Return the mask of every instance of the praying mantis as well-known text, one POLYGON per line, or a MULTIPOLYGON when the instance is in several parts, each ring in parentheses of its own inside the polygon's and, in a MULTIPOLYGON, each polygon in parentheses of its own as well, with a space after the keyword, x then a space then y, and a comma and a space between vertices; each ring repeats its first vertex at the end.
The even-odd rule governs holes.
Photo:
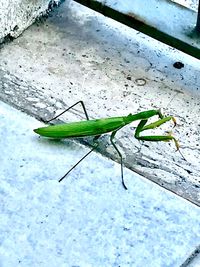
POLYGON ((99 138, 102 134, 111 133, 110 137, 110 141, 120 158, 121 168, 121 179, 123 187, 127 190, 127 187, 124 180, 123 169, 123 160, 122 155, 113 140, 116 134, 120 129, 129 124, 135 121, 140 120, 139 124, 136 128, 134 135, 136 139, 144 141, 155 141, 153 142, 166 141, 164 142, 174 141, 177 150, 179 150, 179 144, 176 138, 169 133, 166 135, 139 135, 144 131, 156 128, 160 126, 168 121, 172 120, 172 121, 176 127, 176 119, 172 116, 164 116, 161 112, 161 110, 150 110, 144 111, 134 114, 130 114, 126 116, 105 118, 101 119, 94 119, 90 120, 85 107, 83 101, 78 101, 55 117, 45 122, 48 123, 57 118, 75 106, 81 104, 86 117, 86 120, 78 122, 64 123, 56 125, 49 125, 45 127, 41 127, 33 130, 33 131, 41 136, 57 139, 70 138, 82 137, 86 137, 93 136, 93 146, 91 150, 86 154, 66 173, 59 179, 59 183, 84 159, 95 149, 99 146, 99 138), (157 115, 159 119, 154 122, 147 124, 148 120, 152 117, 157 115))

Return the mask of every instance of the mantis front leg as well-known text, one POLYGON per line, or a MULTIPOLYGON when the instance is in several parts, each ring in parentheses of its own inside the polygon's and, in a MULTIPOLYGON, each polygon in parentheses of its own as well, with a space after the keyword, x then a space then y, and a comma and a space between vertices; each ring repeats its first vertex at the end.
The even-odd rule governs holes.
POLYGON ((154 141, 156 142, 161 141, 165 141, 167 142, 173 140, 178 151, 180 147, 178 142, 175 137, 174 138, 171 134, 165 135, 158 135, 140 136, 140 134, 141 132, 147 130, 156 128, 168 121, 172 120, 176 126, 176 122, 174 118, 175 117, 169 116, 168 117, 160 118, 162 119, 158 120, 157 121, 147 125, 146 124, 148 120, 147 119, 143 120, 141 120, 136 129, 135 134, 135 138, 139 140, 148 141, 154 141))

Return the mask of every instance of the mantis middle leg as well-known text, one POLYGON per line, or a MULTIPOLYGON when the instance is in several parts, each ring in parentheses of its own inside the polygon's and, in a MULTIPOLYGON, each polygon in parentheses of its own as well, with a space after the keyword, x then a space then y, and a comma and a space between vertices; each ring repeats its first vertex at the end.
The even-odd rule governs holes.
POLYGON ((111 143, 117 152, 120 158, 121 168, 121 175, 122 183, 123 187, 127 190, 127 188, 124 181, 123 172, 123 158, 121 153, 117 147, 113 140, 116 134, 119 129, 117 130, 112 132, 110 139, 111 143))

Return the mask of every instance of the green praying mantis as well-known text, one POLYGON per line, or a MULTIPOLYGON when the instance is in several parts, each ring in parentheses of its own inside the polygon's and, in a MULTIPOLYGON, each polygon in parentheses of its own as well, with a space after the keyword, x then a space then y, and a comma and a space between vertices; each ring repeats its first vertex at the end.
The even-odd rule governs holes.
POLYGON ((103 134, 111 132, 110 141, 120 158, 121 166, 121 178, 123 187, 127 190, 127 186, 125 185, 123 171, 123 160, 122 155, 114 142, 114 138, 116 134, 120 129, 134 121, 141 120, 135 130, 135 138, 139 140, 146 141, 152 141, 156 142, 163 141, 167 142, 173 140, 178 151, 179 149, 179 144, 177 140, 169 133, 166 135, 140 135, 144 131, 156 128, 168 121, 172 120, 176 127, 176 119, 172 116, 164 116, 160 110, 149 110, 137 113, 138 114, 129 114, 128 116, 114 117, 99 119, 94 119, 90 120, 85 107, 83 101, 79 101, 71 106, 61 113, 55 117, 49 120, 44 122, 48 123, 57 118, 75 106, 80 103, 86 116, 86 120, 78 122, 66 123, 55 125, 51 125, 35 129, 33 131, 41 136, 57 139, 70 138, 82 137, 86 137, 93 136, 93 145, 91 150, 83 157, 66 173, 60 178, 59 182, 61 182, 73 169, 95 149, 99 146, 99 137, 103 134), (147 124, 148 120, 152 117, 157 115, 159 119, 152 123, 147 124))

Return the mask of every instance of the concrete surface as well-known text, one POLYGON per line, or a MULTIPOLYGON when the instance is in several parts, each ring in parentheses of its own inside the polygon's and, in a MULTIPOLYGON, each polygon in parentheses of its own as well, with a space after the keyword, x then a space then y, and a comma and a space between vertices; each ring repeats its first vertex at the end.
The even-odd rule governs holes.
POLYGON ((120 165, 96 153, 92 154, 67 177, 61 184, 58 180, 88 149, 72 141, 54 141, 38 137, 32 130, 41 125, 41 123, 1 102, 0 109, 1 118, 0 123, 1 134, 0 151, 0 177, 1 181, 0 192, 0 208, 1 212, 0 229, 0 267, 11 267, 15 266, 26 267, 38 266, 43 267, 76 267, 112 267, 116 266, 131 267, 147 266, 152 267, 179 267, 191 254, 200 242, 200 208, 125 168, 126 181, 129 185, 129 190, 124 190, 120 181, 120 165))
POLYGON ((120 22, 153 38, 179 50, 200 60, 200 40, 199 35, 196 30, 197 18, 197 12, 169 0, 142 0, 144 1, 136 0, 132 1, 132 0, 117 1, 113 0, 75 0, 75 1, 88 7, 108 17, 120 22))
POLYGON ((43 14, 43 15, 47 13, 53 4, 58 4, 60 0, 36 0, 32 1, 26 0, 0 0, 0 26, 1 24, 0 31, 0 42, 2 42, 3 41, 5 37, 17 37, 39 17, 43 14))
MULTIPOLYGON (((0 192, 0 266, 4 267, 23 266, 78 267, 109 266, 200 267, 199 249, 200 243, 199 208, 183 198, 187 198, 198 205, 200 204, 199 179, 199 135, 200 131, 199 116, 200 66, 198 61, 128 28, 93 12, 71 1, 67 1, 56 10, 48 19, 44 18, 31 27, 16 40, 1 46, 0 55, 0 99, 9 104, 0 103, 0 131, 1 135, 0 174, 1 181, 0 192), (94 152, 59 185, 58 180, 72 165, 89 150, 75 141, 53 141, 39 137, 31 131, 42 123, 9 106, 15 107, 37 117, 50 118, 56 113, 73 104, 80 99, 84 100, 91 118, 121 115, 125 115, 143 110, 162 107, 166 113, 176 116, 179 124, 173 131, 175 135, 180 141, 183 155, 187 158, 187 163, 174 150, 174 144, 164 143, 139 143, 133 138, 135 124, 122 130, 117 136, 117 143, 123 152, 125 164, 125 180, 129 191, 124 190, 121 185, 120 165, 94 152), (179 60, 185 65, 178 70, 172 65, 179 60), (150 179, 176 193, 172 193, 147 180, 150 179), (145 179, 129 169, 136 171, 148 179, 145 179)), ((118 160, 109 143, 108 135, 101 139, 100 153, 118 160)), ((66 121, 79 120, 84 117, 81 109, 77 107, 61 119, 66 121)), ((173 125, 167 124, 159 133, 171 129, 173 125)))
MULTIPOLYGON (((53 116, 54 111, 58 112, 80 100, 84 101, 91 118, 95 118, 126 115, 153 108, 163 108, 165 114, 173 115, 177 118, 178 126, 173 129, 173 125, 169 123, 162 127, 162 131, 157 128, 156 133, 163 133, 172 129, 175 136, 180 142, 182 152, 187 160, 183 159, 179 153, 175 152, 175 147, 173 143, 146 143, 140 144, 134 137, 134 124, 121 130, 116 137, 117 143, 123 154, 125 165, 132 170, 199 205, 200 201, 199 187, 200 157, 199 143, 200 129, 199 119, 200 109, 200 78, 199 74, 200 68, 199 61, 178 51, 149 38, 144 35, 96 13, 71 1, 67 1, 58 8, 49 18, 39 22, 32 26, 17 39, 10 43, 2 46, 0 52, 0 98, 5 101, 37 117, 49 118, 53 116), (183 67, 179 70, 173 66, 175 62, 183 62, 183 67)), ((120 160, 109 144, 108 135, 102 139, 100 150, 101 153, 116 160, 120 160)), ((69 113, 61 119, 67 121, 79 120, 84 117, 82 110, 78 106, 75 111, 69 113)))
POLYGON ((184 6, 188 8, 192 9, 196 11, 198 10, 198 2, 200 1, 196 0, 170 0, 184 6))
POLYGON ((191 267, 199 267, 200 265, 200 254, 198 254, 198 255, 194 257, 192 261, 187 265, 184 266, 191 267))
POLYGON ((186 258, 188 259, 179 267, 199 267, 200 265, 200 245, 196 247, 196 248, 190 256, 191 257, 186 258))

